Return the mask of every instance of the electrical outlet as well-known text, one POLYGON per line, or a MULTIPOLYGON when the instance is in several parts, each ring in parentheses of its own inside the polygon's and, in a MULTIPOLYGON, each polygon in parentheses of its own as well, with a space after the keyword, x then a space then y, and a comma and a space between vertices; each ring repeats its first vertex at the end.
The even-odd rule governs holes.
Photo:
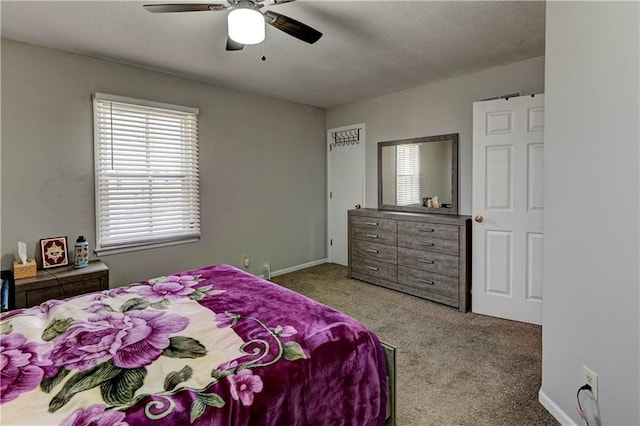
POLYGON ((586 366, 583 366, 583 380, 584 384, 587 384, 591 386, 591 394, 594 400, 598 402, 598 375, 586 366))
POLYGON ((242 263, 245 268, 249 268, 250 264, 250 260, 247 254, 243 254, 242 263))

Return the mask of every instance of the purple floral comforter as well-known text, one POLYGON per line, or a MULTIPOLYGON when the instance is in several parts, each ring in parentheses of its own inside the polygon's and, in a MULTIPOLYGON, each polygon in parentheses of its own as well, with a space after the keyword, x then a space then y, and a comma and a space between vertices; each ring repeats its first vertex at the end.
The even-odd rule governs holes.
POLYGON ((376 336, 350 317, 293 292, 228 265, 216 265, 61 301, 50 301, 33 308, 8 312, 2 315, 0 342, 0 424, 7 425, 123 426, 128 425, 329 425, 370 426, 383 424, 386 407, 386 375, 383 351, 376 336))

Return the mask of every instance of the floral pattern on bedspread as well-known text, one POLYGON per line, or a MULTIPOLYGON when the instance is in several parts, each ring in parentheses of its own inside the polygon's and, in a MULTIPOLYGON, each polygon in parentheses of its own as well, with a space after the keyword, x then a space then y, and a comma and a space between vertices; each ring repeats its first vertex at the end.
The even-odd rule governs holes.
MULTIPOLYGON (((324 306, 227 265, 220 265, 163 277, 119 288, 60 301, 50 301, 33 308, 3 314, 0 342, 2 424, 127 425, 156 423, 193 424, 202 421, 206 424, 312 424, 320 411, 301 387, 307 386, 306 380, 290 381, 286 376, 299 380, 305 370, 318 368, 312 355, 320 345, 334 347, 332 326, 322 316, 336 317, 341 321, 355 321, 324 306), (293 301, 303 301, 311 311, 292 316, 293 301), (281 411, 272 413, 266 408, 273 405, 281 411)), ((346 395, 356 399, 355 415, 368 417, 363 424, 379 424, 384 411, 384 387, 375 382, 373 386, 350 385, 350 391, 365 389, 364 395, 346 395), (363 407, 359 399, 377 398, 380 403, 372 408, 363 407)), ((329 394, 335 378, 323 377, 322 389, 329 394)), ((384 379, 379 366, 375 364, 374 376, 373 381, 384 379)), ((347 330, 349 340, 362 330, 347 330)), ((339 354, 333 348, 326 351, 331 358, 339 354)), ((366 360, 362 367, 370 368, 372 360, 366 360)), ((374 364, 382 361, 378 352, 374 364)))

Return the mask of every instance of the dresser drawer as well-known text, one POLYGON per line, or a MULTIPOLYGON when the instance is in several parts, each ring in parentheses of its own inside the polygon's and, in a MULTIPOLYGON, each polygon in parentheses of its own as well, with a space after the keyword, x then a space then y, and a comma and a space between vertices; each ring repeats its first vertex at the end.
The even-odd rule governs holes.
POLYGON ((363 228, 370 230, 379 230, 384 231, 397 232, 397 220, 393 219, 387 219, 371 217, 357 216, 351 216, 351 226, 363 228))
POLYGON ((363 258, 352 256, 351 260, 352 264, 351 265, 352 271, 357 273, 375 277, 385 280, 395 282, 397 281, 397 266, 394 264, 387 263, 376 260, 363 258))
POLYGON ((402 247, 398 247, 398 264, 426 271, 433 272, 454 277, 458 277, 459 273, 459 258, 455 256, 406 248, 402 247))
POLYGON ((62 299, 87 293, 101 290, 101 280, 97 278, 91 280, 67 283, 65 284, 30 290, 26 292, 26 300, 27 306, 32 306, 40 304, 48 300, 55 299, 62 299))
POLYGON ((403 266, 398 266, 398 283, 407 286, 422 290, 427 294, 433 293, 456 299, 458 298, 458 278, 442 275, 403 266))
POLYGON ((401 233, 410 234, 416 236, 421 236, 433 238, 444 239, 458 240, 459 236, 459 230, 457 226, 451 225, 436 224, 408 221, 398 221, 398 232, 401 233))
POLYGON ((382 244, 393 245, 397 245, 397 233, 394 231, 384 231, 373 229, 369 229, 356 227, 352 227, 351 234, 352 239, 372 242, 376 242, 382 244))
POLYGON ((437 252, 457 256, 459 252, 459 245, 457 239, 445 239, 431 238, 421 235, 398 233, 398 246, 410 248, 418 250, 437 252))
POLYGON ((397 247, 394 245, 387 245, 373 242, 358 240, 352 240, 351 254, 354 256, 363 258, 374 259, 385 262, 392 263, 397 263, 397 247))

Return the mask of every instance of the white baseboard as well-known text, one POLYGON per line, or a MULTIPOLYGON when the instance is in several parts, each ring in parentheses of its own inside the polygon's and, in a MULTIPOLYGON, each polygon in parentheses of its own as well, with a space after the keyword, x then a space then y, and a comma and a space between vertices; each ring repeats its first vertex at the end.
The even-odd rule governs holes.
MULTIPOLYGON (((306 263, 283 269, 276 271, 272 271, 271 277, 282 275, 311 267, 329 262, 327 258, 323 258, 318 260, 306 263)), ((264 278, 264 275, 260 275, 261 278, 264 278)))
POLYGON ((555 419, 559 422, 564 426, 578 426, 578 424, 552 400, 541 390, 539 392, 539 401, 549 413, 553 415, 555 419))

